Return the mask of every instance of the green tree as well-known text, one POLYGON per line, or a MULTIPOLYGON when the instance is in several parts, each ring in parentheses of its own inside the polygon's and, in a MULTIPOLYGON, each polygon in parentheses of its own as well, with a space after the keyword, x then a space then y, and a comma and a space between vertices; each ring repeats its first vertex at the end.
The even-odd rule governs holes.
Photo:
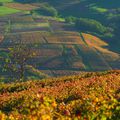
POLYGON ((99 22, 93 19, 81 18, 79 19, 77 19, 75 23, 77 28, 81 30, 87 31, 85 30, 90 31, 91 31, 102 34, 103 33, 107 31, 107 27, 106 27, 99 22))
POLYGON ((74 23, 75 22, 77 18, 72 16, 68 16, 70 17, 66 17, 65 20, 67 23, 74 23))
POLYGON ((58 11, 53 7, 47 4, 45 4, 45 5, 38 9, 31 11, 31 14, 35 14, 48 16, 57 17, 58 15, 58 11))

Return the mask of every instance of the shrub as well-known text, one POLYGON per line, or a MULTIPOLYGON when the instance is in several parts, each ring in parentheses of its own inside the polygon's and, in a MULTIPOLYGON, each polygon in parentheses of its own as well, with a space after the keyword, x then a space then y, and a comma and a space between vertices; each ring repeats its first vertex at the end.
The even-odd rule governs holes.
POLYGON ((44 6, 36 10, 34 10, 33 9, 32 14, 38 14, 48 16, 53 16, 54 17, 58 16, 58 14, 57 10, 53 7, 48 5, 44 5, 44 6))

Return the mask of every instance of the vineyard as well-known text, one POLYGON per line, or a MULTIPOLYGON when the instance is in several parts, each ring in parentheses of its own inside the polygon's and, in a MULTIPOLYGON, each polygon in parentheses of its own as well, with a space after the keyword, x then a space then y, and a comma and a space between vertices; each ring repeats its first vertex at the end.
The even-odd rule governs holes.
MULTIPOLYGON (((15 33, 11 33, 6 36, 6 40, 5 40, 2 42, 3 46, 7 44, 8 45, 13 45, 17 43, 20 43, 29 45, 36 53, 36 55, 37 59, 41 65, 40 61, 42 61, 37 57, 44 57, 48 58, 42 64, 43 67, 45 64, 45 68, 52 68, 52 64, 54 67, 55 68, 57 68, 57 66, 66 66, 65 68, 66 70, 66 67, 70 69, 70 68, 73 69, 73 68, 86 70, 102 70, 113 69, 111 68, 117 69, 115 65, 116 64, 118 65, 120 59, 119 54, 113 52, 108 50, 109 49, 104 48, 102 48, 108 44, 104 42, 98 38, 90 35, 84 37, 84 41, 83 39, 78 33, 72 32, 62 31, 58 31, 54 33, 46 32, 40 31, 42 32, 25 32, 15 33), (87 43, 91 40, 94 43, 87 43), (113 61, 113 65, 112 66, 108 63, 110 62, 111 64, 113 61), (69 58, 67 57, 68 55, 72 57, 69 58), (108 56, 112 57, 108 59, 108 56)), ((34 63, 37 63, 37 61, 34 60, 34 63)))
POLYGON ((119 25, 120 17, 120 0, 53 0, 0 0, 0 120, 120 120, 120 42, 119 35, 120 29, 119 25))
MULTIPOLYGON (((51 76, 58 76, 74 74, 78 74, 82 71, 96 71, 118 69, 120 68, 120 54, 117 52, 113 51, 109 49, 109 43, 108 43, 96 36, 87 33, 81 32, 76 31, 76 28, 74 27, 69 23, 65 22, 65 20, 60 21, 55 18, 44 16, 30 15, 32 14, 21 12, 16 12, 18 13, 10 14, 5 16, 1 16, 0 19, 0 47, 1 47, 0 51, 3 50, 7 51, 8 49, 9 48, 17 44, 21 44, 26 45, 37 55, 33 58, 27 62, 29 63, 27 64, 31 65, 38 70, 39 70, 51 76)), ((41 5, 36 3, 28 4, 15 3, 11 2, 9 3, 5 3, 4 5, 9 8, 14 9, 25 11, 30 11, 39 7, 41 5)))
MULTIPOLYGON (((12 33, 7 34, 5 38, 1 43, 1 46, 6 49, 16 44, 25 44, 29 47, 36 53, 36 57, 33 58, 29 63, 29 64, 37 67, 37 69, 42 70, 51 70, 62 71, 66 70, 70 71, 71 70, 77 72, 78 70, 87 71, 97 71, 104 70, 119 69, 120 59, 120 58, 119 54, 115 53, 116 52, 111 51, 106 47, 108 44, 100 39, 92 35, 83 33, 80 36, 78 32, 64 31, 57 31, 53 32, 40 30, 41 31, 36 31, 38 25, 38 29, 42 26, 46 27, 47 23, 43 23, 37 24, 38 23, 31 25, 25 25, 28 26, 26 32, 25 30, 25 26, 23 31, 22 33, 22 29, 24 25, 16 24, 10 29, 12 33), (35 31, 33 31, 33 28, 35 28, 35 31), (13 30, 18 32, 14 32, 13 32, 13 30), (20 29, 20 32, 17 31, 20 29), (18 27, 15 26, 20 26, 18 27)), ((48 29, 52 28, 51 27, 50 25, 48 29)), ((63 73, 59 73, 60 76, 63 73)))
POLYGON ((119 120, 120 116, 120 71, 105 71, 107 72, 89 73, 81 73, 80 75, 63 77, 57 78, 51 78, 40 81, 31 81, 20 83, 5 84, 1 84, 0 89, 0 111, 1 109, 0 116, 1 120, 17 120, 15 119, 22 120, 26 119, 30 120, 32 119, 37 120, 38 118, 42 120, 77 120, 90 120, 94 119, 101 120, 105 119, 105 120, 109 119, 114 120, 119 120))
POLYGON ((15 3, 6 3, 5 6, 7 7, 16 9, 20 10, 24 10, 27 11, 25 10, 29 11, 35 9, 37 9, 37 7, 29 4, 25 4, 15 3))

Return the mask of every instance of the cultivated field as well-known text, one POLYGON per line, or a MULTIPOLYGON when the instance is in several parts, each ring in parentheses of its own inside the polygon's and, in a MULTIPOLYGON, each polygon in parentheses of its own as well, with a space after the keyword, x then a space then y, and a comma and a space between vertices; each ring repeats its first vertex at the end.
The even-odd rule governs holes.
POLYGON ((13 2, 13 0, 0 0, 0 2, 4 3, 13 2))
MULTIPOLYGON (((119 54, 112 52, 106 48, 101 47, 106 45, 108 44, 104 42, 98 38, 93 39, 90 37, 89 39, 89 35, 86 37, 81 37, 78 33, 72 32, 62 31, 58 31, 54 33, 46 32, 41 32, 25 32, 15 33, 11 33, 7 35, 5 40, 0 44, 5 47, 7 43, 7 46, 11 46, 17 43, 23 44, 27 44, 36 54, 36 57, 28 63, 30 64, 37 67, 38 69, 45 70, 56 70, 56 74, 52 72, 53 74, 57 75, 57 69, 58 71, 62 70, 61 72, 65 70, 67 71, 72 70, 79 71, 77 70, 93 71, 108 70, 115 69, 119 68, 118 63, 119 65, 119 58, 120 60, 119 54), (94 40, 92 41, 90 42, 90 40, 94 40)), ((58 75, 62 74, 59 71, 58 75)))
POLYGON ((104 70, 119 69, 120 67, 120 55, 108 49, 108 43, 95 36, 89 34, 83 33, 79 33, 72 29, 72 31, 68 26, 68 29, 65 23, 66 22, 59 22, 54 20, 50 20, 52 19, 48 17, 47 18, 43 17, 33 17, 30 15, 24 15, 23 13, 19 13, 7 16, 8 20, 1 16, 0 22, 1 26, 0 28, 1 36, 1 48, 8 49, 6 48, 11 47, 16 44, 25 44, 33 50, 36 54, 34 58, 29 61, 29 64, 32 65, 39 70, 42 70, 52 76, 69 75, 69 73, 79 73, 79 71, 99 71, 104 70))
POLYGON ((37 9, 38 7, 28 4, 24 4, 16 3, 6 3, 5 5, 6 7, 15 9, 19 10, 30 11, 34 9, 37 9))
MULTIPOLYGON (((21 83, 2 84, 0 87, 0 117, 4 120, 5 117, 5 119, 16 120, 14 119, 22 120, 26 120, 24 119, 30 120, 34 119, 49 120, 55 119, 66 120, 89 120, 96 119, 105 120, 103 119, 119 120, 120 116, 120 96, 119 92, 120 88, 120 71, 110 71, 106 72, 102 72, 98 73, 93 72, 89 73, 84 73, 84 72, 78 75, 69 76, 65 77, 54 78, 50 78, 42 80, 34 81, 21 82, 21 83)), ((52 71, 48 71, 46 72, 50 72, 52 71)))
POLYGON ((4 6, 0 6, 0 16, 5 16, 6 15, 15 13, 20 12, 20 10, 12 9, 14 8, 9 8, 4 6))

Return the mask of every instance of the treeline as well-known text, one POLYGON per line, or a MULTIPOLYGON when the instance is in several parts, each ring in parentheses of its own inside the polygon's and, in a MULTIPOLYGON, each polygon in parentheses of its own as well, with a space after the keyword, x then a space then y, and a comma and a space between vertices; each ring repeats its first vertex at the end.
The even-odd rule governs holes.
POLYGON ((44 4, 43 6, 35 10, 31 11, 31 14, 35 14, 47 16, 57 17, 58 15, 58 11, 53 7, 48 4, 44 4))
POLYGON ((31 3, 36 1, 38 0, 14 0, 15 2, 26 3, 31 3))
POLYGON ((76 27, 78 31, 85 32, 89 32, 99 35, 97 36, 109 37, 109 38, 113 37, 113 35, 114 29, 113 29, 110 27, 105 26, 100 22, 96 20, 87 18, 78 18, 70 16, 71 17, 66 17, 65 20, 66 22, 73 23, 75 27, 76 27))

